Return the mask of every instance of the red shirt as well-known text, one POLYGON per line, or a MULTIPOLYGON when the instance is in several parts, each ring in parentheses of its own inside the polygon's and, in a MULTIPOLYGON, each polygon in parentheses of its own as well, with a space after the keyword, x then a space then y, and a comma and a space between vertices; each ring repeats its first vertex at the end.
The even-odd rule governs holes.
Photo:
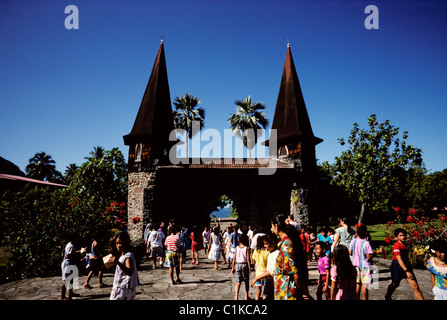
POLYGON ((301 234, 300 237, 303 245, 303 249, 308 253, 311 251, 311 247, 309 238, 309 234, 305 233, 306 234, 301 234))
POLYGON ((397 260, 396 256, 399 255, 400 255, 403 260, 408 259, 408 250, 406 247, 402 242, 398 241, 394 244, 393 249, 393 255, 392 259, 395 260, 397 260))

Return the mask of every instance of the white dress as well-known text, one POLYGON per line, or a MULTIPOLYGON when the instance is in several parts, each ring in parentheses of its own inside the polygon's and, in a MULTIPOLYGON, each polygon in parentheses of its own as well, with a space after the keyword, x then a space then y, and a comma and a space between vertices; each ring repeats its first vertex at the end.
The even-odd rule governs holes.
POLYGON ((220 255, 221 249, 220 242, 221 236, 219 233, 217 236, 213 233, 211 233, 210 242, 211 240, 211 247, 207 258, 213 261, 219 261, 220 259, 220 255))
POLYGON ((119 258, 119 262, 122 264, 125 264, 125 259, 129 258, 131 262, 132 274, 131 276, 126 275, 119 265, 115 267, 115 273, 111 295, 109 300, 134 300, 136 296, 136 288, 139 284, 136 262, 134 254, 132 252, 128 252, 119 258))

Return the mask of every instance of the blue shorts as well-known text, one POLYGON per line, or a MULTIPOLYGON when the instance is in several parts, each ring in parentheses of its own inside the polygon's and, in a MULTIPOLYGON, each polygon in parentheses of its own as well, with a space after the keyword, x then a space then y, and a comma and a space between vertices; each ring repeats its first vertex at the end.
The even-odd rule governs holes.
MULTIPOLYGON (((397 287, 402 279, 407 279, 407 275, 406 273, 399 264, 397 260, 393 260, 391 265, 390 267, 392 282, 397 287)), ((413 273, 413 272, 409 263, 404 261, 406 267, 409 272, 413 273)))
POLYGON ((255 282, 254 286, 265 286, 265 278, 261 279, 255 282))

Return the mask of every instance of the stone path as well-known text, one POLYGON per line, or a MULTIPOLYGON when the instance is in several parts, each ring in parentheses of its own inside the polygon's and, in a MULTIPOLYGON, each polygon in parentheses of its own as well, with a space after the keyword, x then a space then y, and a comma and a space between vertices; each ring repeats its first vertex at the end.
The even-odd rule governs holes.
MULTIPOLYGON (((226 265, 219 265, 219 270, 215 271, 212 262, 203 257, 198 265, 191 265, 189 260, 184 266, 181 276, 183 284, 171 285, 167 268, 151 270, 147 261, 143 260, 139 273, 140 285, 137 289, 137 300, 233 300, 235 283, 234 277, 226 265)), ((0 300, 56 300, 60 297, 61 277, 33 278, 11 282, 0 285, 0 300)), ((387 287, 390 282, 389 260, 374 258, 377 269, 375 275, 375 286, 369 290, 369 300, 383 300, 387 287)), ((75 292, 81 295, 75 300, 109 300, 111 286, 103 288, 98 288, 98 280, 95 275, 90 282, 92 289, 83 288, 82 284, 85 282, 86 276, 81 276, 79 280, 79 287, 75 292)), ((431 289, 430 273, 425 270, 416 270, 416 276, 425 299, 430 300, 434 298, 431 289)), ((405 279, 393 295, 393 300, 415 300, 413 293, 405 279)), ((318 273, 316 262, 313 262, 309 269, 310 286, 309 287, 311 295, 316 298, 315 294, 317 285, 318 273)), ((113 272, 105 272, 103 279, 104 284, 111 285, 113 281, 113 272)), ((253 299, 256 291, 251 287, 249 296, 253 299)), ((245 289, 241 287, 240 298, 244 295, 245 289)))

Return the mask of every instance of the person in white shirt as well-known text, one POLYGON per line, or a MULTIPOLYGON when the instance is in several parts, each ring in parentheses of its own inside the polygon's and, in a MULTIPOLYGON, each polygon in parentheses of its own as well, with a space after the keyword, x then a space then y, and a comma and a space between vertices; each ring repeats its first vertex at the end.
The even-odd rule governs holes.
POLYGON ((301 227, 298 223, 294 221, 293 215, 289 215, 287 221, 286 219, 286 223, 287 223, 294 226, 298 231, 301 231, 301 227))
POLYGON ((161 228, 159 230, 155 230, 153 229, 148 233, 147 246, 150 246, 150 254, 148 258, 153 259, 154 267, 155 269, 156 267, 156 260, 157 256, 160 262, 160 267, 163 268, 164 252, 163 241, 165 238, 165 236, 161 228))
POLYGON ((252 279, 250 284, 253 288, 257 281, 258 281, 264 278, 266 282, 264 287, 263 296, 263 300, 274 300, 274 279, 276 271, 276 261, 279 251, 277 246, 279 239, 273 234, 269 234, 264 236, 264 246, 269 252, 266 269, 264 273, 252 279))
POLYGON ((135 300, 136 296, 136 287, 139 285, 137 269, 135 256, 131 250, 131 243, 129 235, 125 232, 121 232, 115 239, 117 254, 110 257, 108 262, 116 264, 112 291, 110 296, 110 300, 135 300))
POLYGON ((203 233, 202 231, 203 246, 205 253, 206 257, 208 254, 208 245, 210 241, 210 230, 209 232, 208 227, 205 227, 203 233))

